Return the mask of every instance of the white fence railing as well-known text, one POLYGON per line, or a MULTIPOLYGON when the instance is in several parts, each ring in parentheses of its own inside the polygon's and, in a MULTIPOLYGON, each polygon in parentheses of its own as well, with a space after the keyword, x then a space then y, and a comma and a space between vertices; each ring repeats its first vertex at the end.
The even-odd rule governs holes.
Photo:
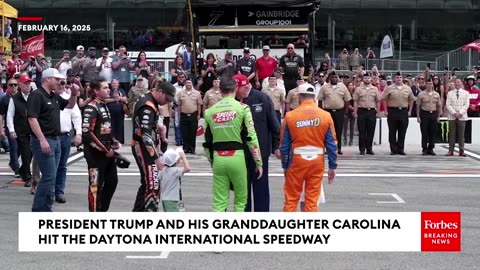
POLYGON ((456 68, 462 71, 469 71, 473 70, 475 66, 480 66, 480 56, 479 52, 471 50, 467 52, 464 51, 462 46, 445 54, 436 58, 436 62, 437 66, 443 70, 444 68, 448 67, 449 70, 456 68))
POLYGON ((423 61, 408 60, 388 59, 365 59, 363 58, 359 61, 355 61, 351 59, 329 58, 331 59, 323 58, 316 58, 315 61, 317 68, 321 63, 326 62, 330 64, 335 64, 335 69, 342 71, 347 71, 351 69, 356 69, 357 65, 363 65, 366 70, 371 70, 375 64, 379 71, 395 72, 400 70, 404 73, 409 73, 414 74, 423 73, 428 65, 431 71, 434 72, 439 71, 435 62, 423 61))

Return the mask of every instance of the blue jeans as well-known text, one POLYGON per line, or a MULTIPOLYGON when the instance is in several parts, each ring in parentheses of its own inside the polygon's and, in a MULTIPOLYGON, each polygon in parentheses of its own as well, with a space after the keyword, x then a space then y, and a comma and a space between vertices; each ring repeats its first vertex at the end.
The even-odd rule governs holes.
POLYGON ((6 134, 7 136, 10 149, 10 153, 9 151, 10 156, 10 160, 9 165, 12 170, 16 173, 19 173, 19 168, 20 166, 18 161, 19 157, 19 151, 16 139, 11 139, 9 132, 7 130, 6 134))
POLYGON ((175 134, 175 140, 177 144, 183 144, 183 138, 182 131, 180 123, 180 108, 177 107, 175 110, 174 120, 175 134))
POLYGON ((7 139, 8 138, 4 138, 0 143, 1 143, 1 147, 6 151, 9 151, 10 147, 9 148, 9 143, 7 139))
POLYGON ((31 149, 38 163, 42 176, 38 184, 32 207, 32 212, 51 212, 54 199, 54 191, 56 176, 61 154, 60 140, 55 137, 48 137, 46 138, 50 146, 50 152, 48 155, 43 153, 40 145, 40 141, 34 136, 32 136, 31 145, 31 149))
POLYGON ((61 148, 60 160, 58 166, 56 177, 55 186, 55 196, 58 197, 63 197, 65 188, 66 177, 67 169, 67 162, 69 157, 71 146, 71 137, 68 135, 62 135, 60 138, 60 150, 61 148))

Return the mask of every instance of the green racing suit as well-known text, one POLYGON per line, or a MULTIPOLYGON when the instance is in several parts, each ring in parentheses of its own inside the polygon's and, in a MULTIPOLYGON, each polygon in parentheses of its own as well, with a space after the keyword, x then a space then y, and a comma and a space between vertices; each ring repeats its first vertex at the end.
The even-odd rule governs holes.
POLYGON ((236 212, 244 212, 247 200, 247 170, 244 149, 246 144, 256 163, 257 167, 262 167, 262 161, 261 154, 255 130, 251 112, 248 105, 242 104, 231 97, 225 97, 212 107, 206 110, 204 117, 205 121, 205 141, 204 146, 206 155, 213 167, 213 211, 218 212, 223 212, 227 210, 229 202, 230 190, 230 183, 232 184, 235 196, 234 201, 234 208, 236 212))

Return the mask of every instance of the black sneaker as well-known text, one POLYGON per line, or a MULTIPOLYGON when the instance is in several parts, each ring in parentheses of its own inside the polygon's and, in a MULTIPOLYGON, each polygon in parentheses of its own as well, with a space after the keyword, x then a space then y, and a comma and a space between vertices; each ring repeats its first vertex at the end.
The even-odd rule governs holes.
POLYGON ((32 185, 32 180, 31 179, 26 181, 25 180, 24 186, 27 187, 31 187, 32 185))
POLYGON ((66 201, 64 197, 62 196, 58 196, 60 197, 56 197, 55 200, 57 203, 62 203, 60 204, 66 203, 66 201))
POLYGON ((362 151, 361 150, 360 155, 365 155, 365 153, 366 152, 362 151))
POLYGON ((428 150, 427 153, 429 155, 436 156, 436 153, 432 150, 428 150))
POLYGON ((375 155, 375 153, 371 150, 367 150, 367 154, 370 155, 375 155))
POLYGON ((407 154, 403 151, 399 151, 398 154, 401 155, 405 156, 407 154))
POLYGON ((14 175, 15 178, 20 178, 21 177, 19 173, 17 172, 15 172, 14 175))

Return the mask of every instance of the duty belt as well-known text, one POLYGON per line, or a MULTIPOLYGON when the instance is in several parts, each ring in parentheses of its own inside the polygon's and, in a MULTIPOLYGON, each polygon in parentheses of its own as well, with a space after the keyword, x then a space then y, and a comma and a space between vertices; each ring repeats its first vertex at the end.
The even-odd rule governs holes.
POLYGON ((184 113, 182 112, 180 113, 189 117, 197 113, 197 111, 190 113, 184 113))
POLYGON ((343 110, 345 108, 341 108, 339 109, 325 109, 326 111, 331 112, 335 112, 343 110))
POLYGON ((359 108, 359 110, 368 110, 368 111, 372 110, 376 110, 376 108, 359 108))

